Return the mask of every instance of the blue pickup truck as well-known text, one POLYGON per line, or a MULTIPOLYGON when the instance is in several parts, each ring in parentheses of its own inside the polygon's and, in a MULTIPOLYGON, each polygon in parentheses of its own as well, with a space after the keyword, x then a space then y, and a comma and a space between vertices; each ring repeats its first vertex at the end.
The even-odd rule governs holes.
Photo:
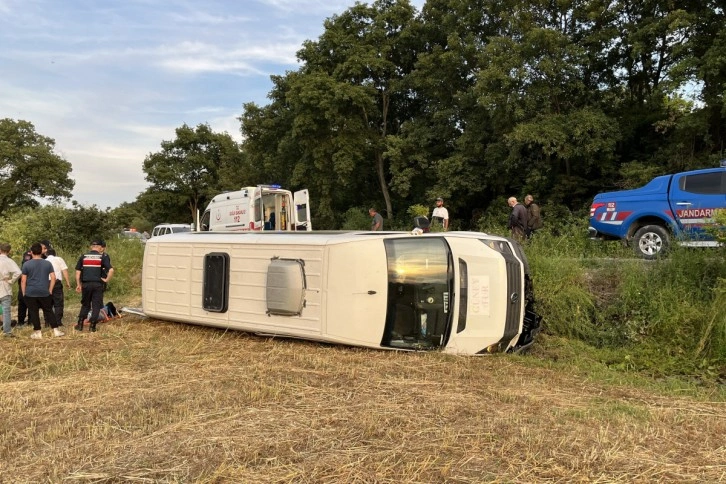
POLYGON ((726 160, 722 160, 720 168, 703 169, 656 177, 643 187, 637 189, 597 194, 590 208, 590 222, 589 233, 591 238, 622 240, 633 246, 636 253, 645 259, 654 259, 667 250, 673 240, 682 245, 702 247, 719 245, 703 228, 713 223, 715 210, 726 209, 726 160))

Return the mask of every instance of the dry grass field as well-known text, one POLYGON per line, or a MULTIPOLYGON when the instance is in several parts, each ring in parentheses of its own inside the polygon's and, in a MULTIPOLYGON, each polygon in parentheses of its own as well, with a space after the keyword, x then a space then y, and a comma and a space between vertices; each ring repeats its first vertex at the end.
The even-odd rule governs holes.
POLYGON ((542 356, 453 357, 440 354, 372 351, 289 340, 263 338, 243 333, 161 322, 129 315, 101 326, 98 333, 76 333, 67 326, 68 336, 32 341, 29 328, 18 332, 18 338, 0 340, 0 482, 427 482, 726 482, 726 406, 722 391, 676 394, 654 386, 597 381, 577 370, 569 371, 543 364, 542 356))

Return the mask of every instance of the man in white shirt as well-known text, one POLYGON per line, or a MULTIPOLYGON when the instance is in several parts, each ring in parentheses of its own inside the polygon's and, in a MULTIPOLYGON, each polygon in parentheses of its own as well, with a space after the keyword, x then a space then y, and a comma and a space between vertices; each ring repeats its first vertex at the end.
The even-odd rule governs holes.
POLYGON ((3 242, 0 246, 0 303, 2 307, 3 330, 4 336, 10 337, 14 336, 12 332, 11 319, 12 285, 21 277, 21 271, 17 264, 9 256, 11 249, 11 245, 3 242))
POLYGON ((436 200, 436 206, 433 211, 432 216, 433 225, 436 226, 440 224, 443 226, 443 230, 447 231, 449 223, 449 216, 448 211, 443 205, 443 199, 439 197, 436 200))
POLYGON ((58 327, 63 326, 62 321, 64 310, 64 296, 63 281, 65 280, 66 286, 70 291, 71 287, 68 271, 68 267, 64 259, 56 255, 56 251, 52 248, 47 248, 46 253, 47 259, 53 266, 54 272, 56 277, 56 281, 52 292, 53 300, 53 309, 58 327))

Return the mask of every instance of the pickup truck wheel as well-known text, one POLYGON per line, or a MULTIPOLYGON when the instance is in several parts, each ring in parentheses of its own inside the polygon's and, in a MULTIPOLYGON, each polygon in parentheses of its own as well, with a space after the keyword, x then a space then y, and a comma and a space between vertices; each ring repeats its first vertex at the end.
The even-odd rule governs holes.
POLYGON ((649 260, 654 259, 666 252, 669 246, 669 235, 667 230, 663 227, 659 225, 648 225, 639 229, 634 236, 634 249, 637 255, 649 260))

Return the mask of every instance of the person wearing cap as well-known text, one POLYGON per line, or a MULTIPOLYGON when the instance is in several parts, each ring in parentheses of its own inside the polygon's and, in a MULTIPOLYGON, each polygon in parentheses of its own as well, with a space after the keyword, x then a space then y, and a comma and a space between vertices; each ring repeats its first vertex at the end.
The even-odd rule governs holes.
POLYGON ((113 277, 113 270, 108 259, 104 259, 102 252, 102 240, 94 239, 90 244, 90 251, 79 258, 76 265, 76 292, 82 293, 81 302, 81 308, 78 317, 78 322, 74 329, 82 331, 85 318, 90 310, 90 331, 96 331, 96 325, 103 302, 103 286, 113 277))
POLYGON ((436 206, 433 211, 432 216, 432 220, 435 225, 441 225, 444 231, 447 231, 449 223, 449 216, 448 211, 443 205, 443 199, 440 197, 436 199, 436 206))
POLYGON ((31 246, 32 259, 24 263, 22 267, 21 285, 28 313, 28 320, 33 326, 34 331, 30 337, 34 339, 42 339, 42 334, 39 313, 42 308, 45 323, 52 328, 56 337, 65 335, 58 327, 53 309, 52 289, 55 283, 55 276, 53 265, 42 257, 43 247, 40 243, 36 243, 31 246))

